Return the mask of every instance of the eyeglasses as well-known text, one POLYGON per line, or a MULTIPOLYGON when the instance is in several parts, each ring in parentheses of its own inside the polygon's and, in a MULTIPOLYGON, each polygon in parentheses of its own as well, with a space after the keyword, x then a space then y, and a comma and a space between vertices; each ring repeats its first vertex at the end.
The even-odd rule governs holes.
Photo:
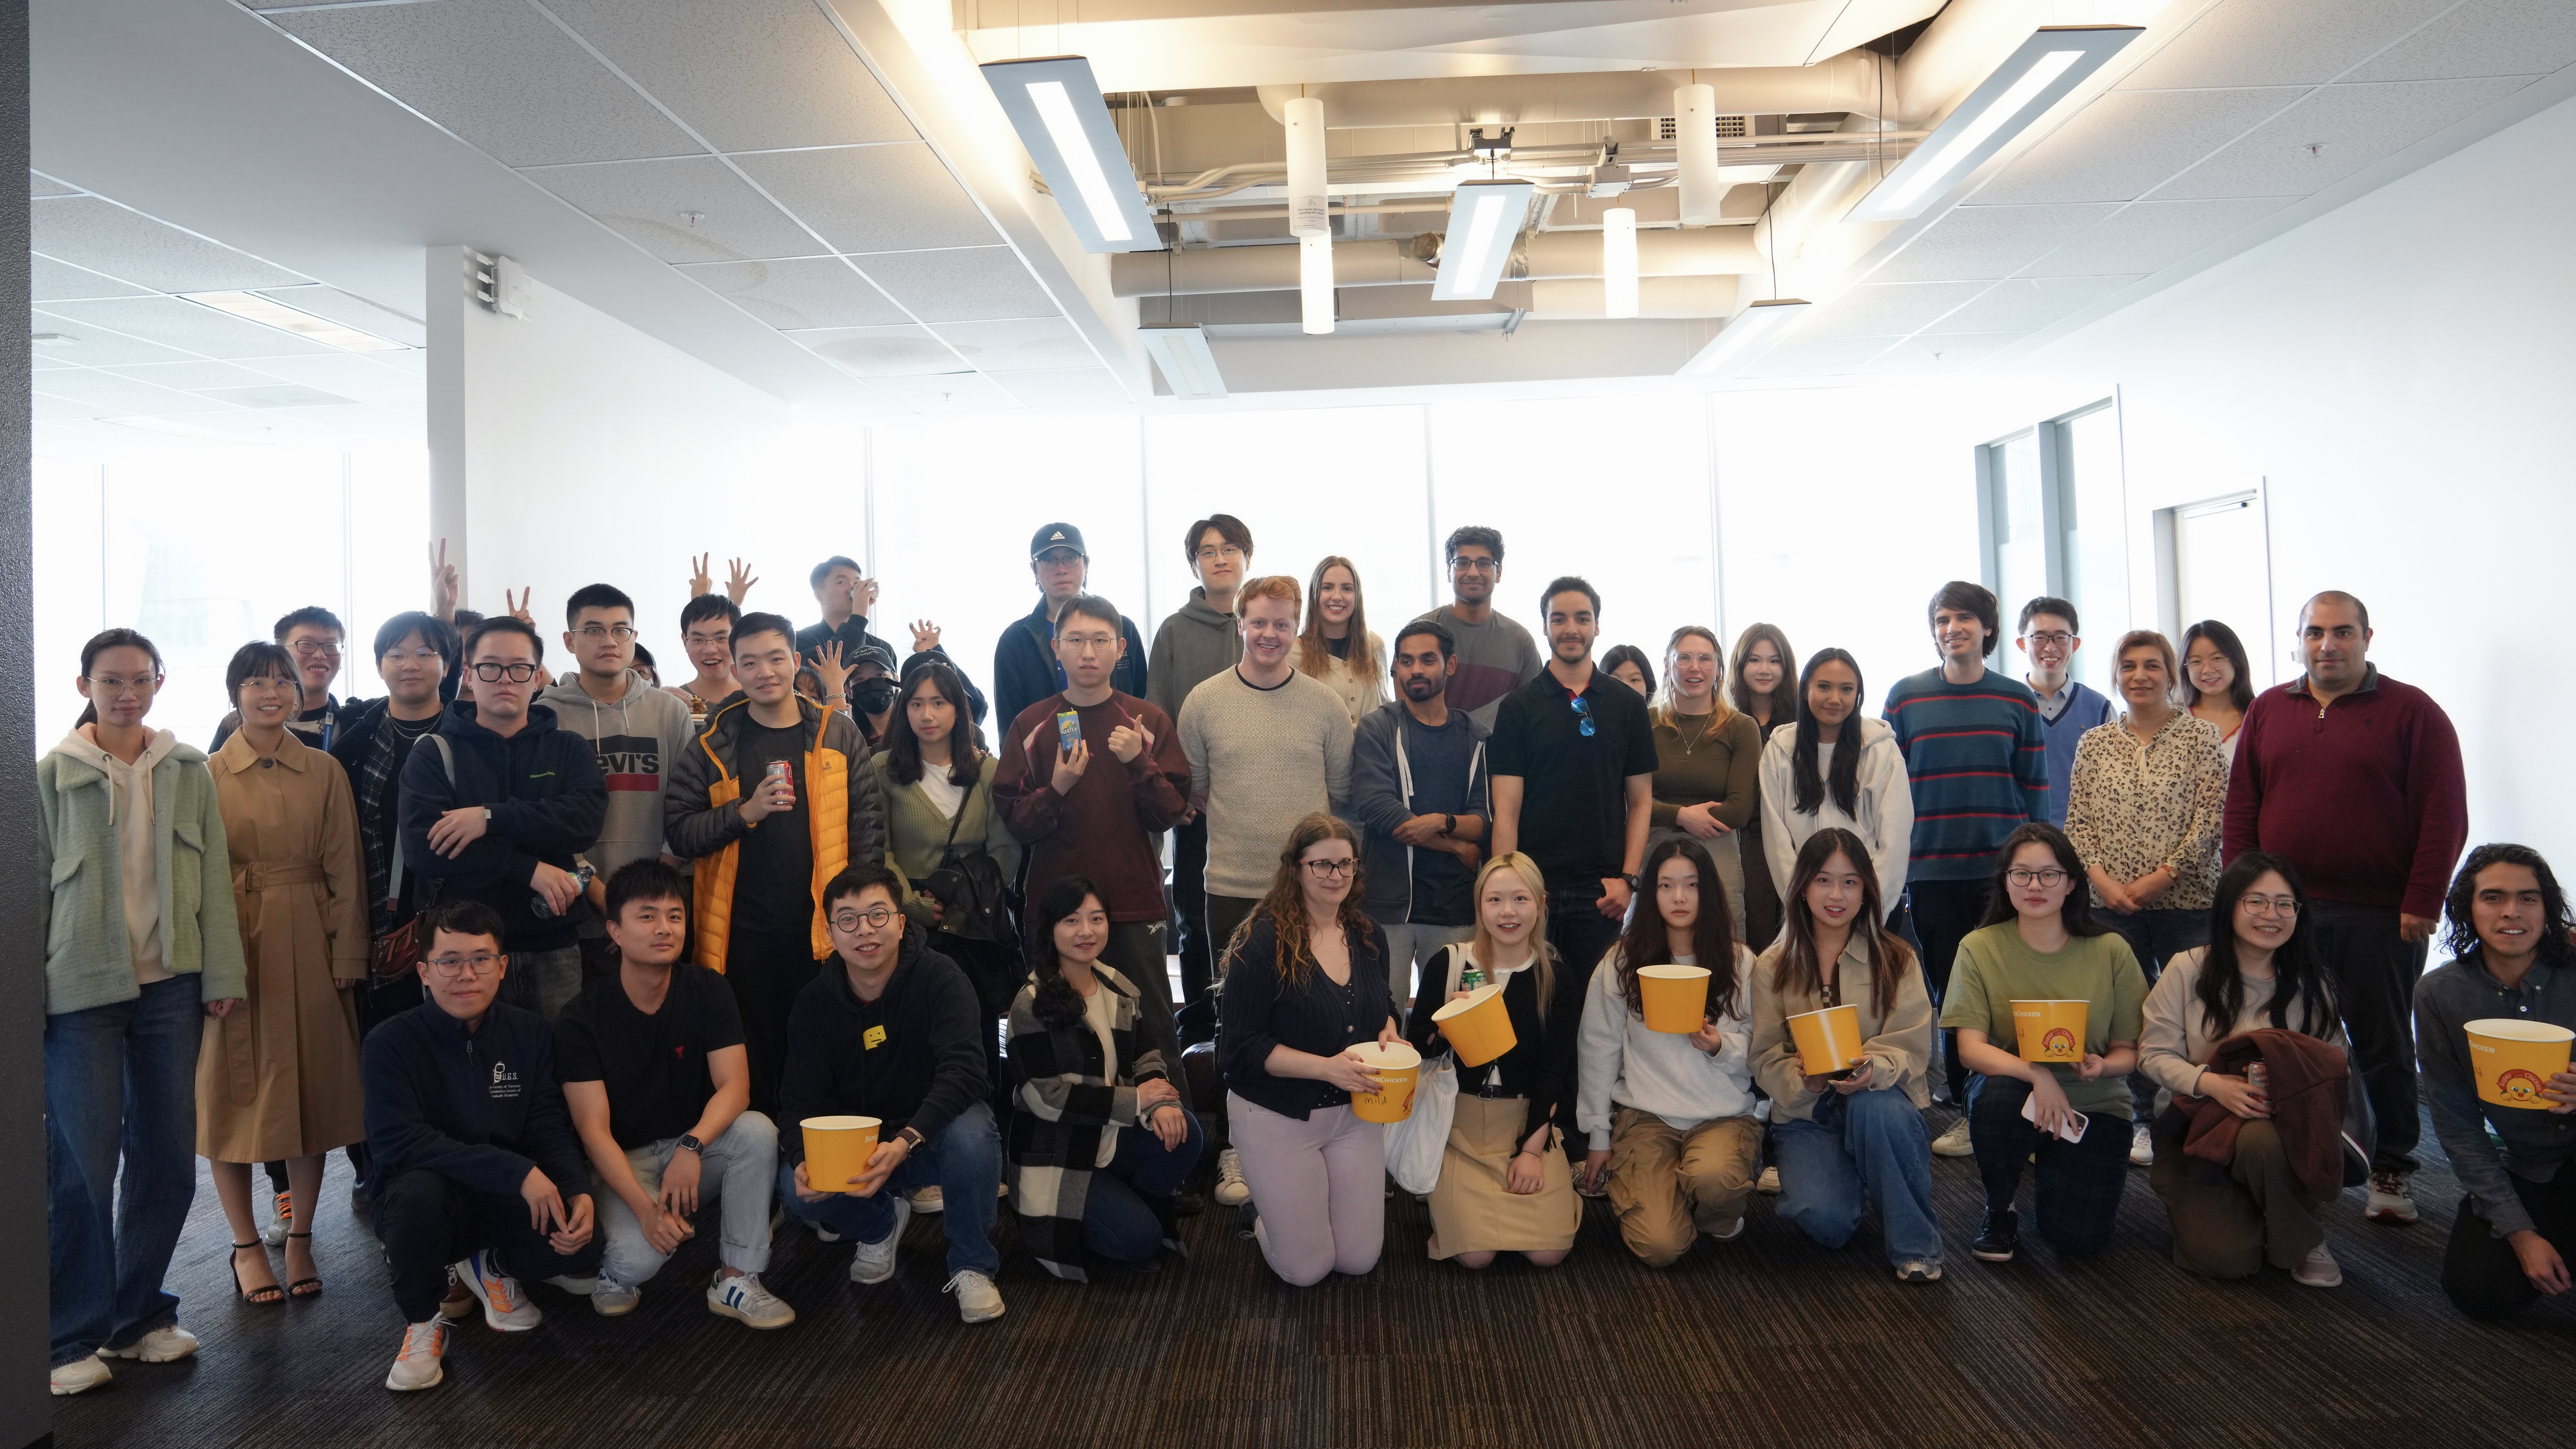
POLYGON ((2069 874, 2062 869, 2052 868, 2035 869, 2017 867, 2007 870, 2006 877, 2011 885, 2018 887, 2038 886, 2044 888, 2052 888, 2069 879, 2069 874))
POLYGON ((484 662, 471 665, 471 671, 476 679, 486 683, 499 682, 506 678, 509 682, 524 684, 534 679, 539 672, 539 666, 532 663, 512 663, 484 662))
POLYGON ((690 648, 719 647, 728 645, 730 640, 730 631, 726 630, 713 633, 704 633, 697 631, 689 631, 685 636, 685 642, 690 648))
POLYGON ((439 663, 443 657, 437 650, 426 648, 418 648, 410 651, 393 650, 382 656, 383 660, 397 663, 406 661, 428 663, 439 663))
POLYGON ((1453 573, 1496 573, 1499 568, 1499 561, 1491 558, 1461 557, 1452 559, 1450 566, 1453 573))
POLYGON ((156 675, 129 679, 113 676, 82 676, 94 693, 112 697, 127 693, 149 695, 163 683, 164 676, 156 675))
POLYGON ((830 916, 830 924, 837 930, 854 933, 861 929, 862 925, 872 930, 883 930, 890 922, 895 914, 886 907, 881 906, 860 910, 856 909, 837 911, 830 916))
POLYGON ((603 625, 595 623, 576 631, 584 640, 594 644, 606 639, 613 639, 621 643, 629 642, 636 637, 637 630, 627 625, 603 625))
POLYGON ((2071 633, 2058 631, 2031 632, 2023 637, 2030 643, 2036 645, 2050 645, 2062 647, 2071 644, 2075 636, 2071 633))
POLYGON ((1039 554, 1035 561, 1042 564, 1059 565, 1075 563, 1083 559, 1084 555, 1068 547, 1056 547, 1039 554))
POLYGON ((2300 910, 2300 902, 2293 896, 2265 896, 2249 894, 2240 898, 2239 907, 2249 915, 2296 918, 2300 910))
POLYGON ((1596 734, 1596 725, 1591 716, 1591 709, 1588 699, 1578 696, 1571 701, 1572 712, 1578 717, 1578 729, 1581 736, 1589 738, 1596 734))
POLYGON ((1346 858, 1329 860, 1309 860, 1300 862, 1305 869, 1327 879, 1338 879, 1350 875, 1357 865, 1356 860, 1346 858))
POLYGON ((444 955, 428 958, 427 964, 442 976, 454 978, 470 974, 478 977, 493 974, 507 958, 499 953, 479 952, 470 955, 444 955))
POLYGON ((341 647, 337 642, 308 640, 298 640, 290 646, 293 653, 301 658, 337 658, 341 653, 341 647))
POLYGON ((1196 556, 1201 563, 1239 561, 1245 556, 1242 549, 1229 544, 1219 547, 1199 549, 1196 556))
POLYGON ((300 683, 296 679, 271 675, 247 677, 242 681, 240 687, 243 692, 300 694, 300 683))

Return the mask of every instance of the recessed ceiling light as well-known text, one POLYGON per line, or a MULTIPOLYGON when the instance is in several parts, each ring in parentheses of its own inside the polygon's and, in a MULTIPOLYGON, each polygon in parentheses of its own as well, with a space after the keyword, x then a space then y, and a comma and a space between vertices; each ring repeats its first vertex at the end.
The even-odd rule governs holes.
POLYGON ((225 313, 347 351, 360 352, 404 349, 405 345, 295 308, 258 293, 241 291, 182 294, 184 299, 225 313))
POLYGON ((31 343, 39 345, 67 345, 76 344, 78 339, 72 335, 55 332, 39 332, 31 334, 31 343))

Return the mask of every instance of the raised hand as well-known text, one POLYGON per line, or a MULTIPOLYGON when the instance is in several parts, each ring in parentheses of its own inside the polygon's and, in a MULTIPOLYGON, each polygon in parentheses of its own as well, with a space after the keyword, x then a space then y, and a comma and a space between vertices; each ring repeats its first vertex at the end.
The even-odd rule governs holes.
POLYGON ((429 551, 432 614, 443 621, 452 622, 459 598, 459 574, 457 569, 446 561, 446 540, 442 538, 429 551))
POLYGON ((855 661, 844 663, 844 646, 836 639, 825 644, 816 651, 814 666, 827 701, 846 695, 846 680, 856 667, 855 661))
POLYGON ((531 586, 520 589, 518 598, 515 603, 511 602, 509 590, 505 587, 504 591, 505 611, 508 615, 534 627, 535 620, 529 606, 533 591, 531 586))
POLYGON ((690 582, 690 598, 702 597, 712 591, 713 581, 709 569, 710 554, 693 555, 690 582))
POLYGON ((913 653, 920 654, 938 648, 941 640, 941 629, 933 620, 920 619, 911 622, 908 626, 913 638, 913 653))
POLYGON ((752 587, 759 581, 758 577, 750 574, 748 568, 740 558, 729 559, 729 573, 726 589, 728 599, 739 606, 752 587))

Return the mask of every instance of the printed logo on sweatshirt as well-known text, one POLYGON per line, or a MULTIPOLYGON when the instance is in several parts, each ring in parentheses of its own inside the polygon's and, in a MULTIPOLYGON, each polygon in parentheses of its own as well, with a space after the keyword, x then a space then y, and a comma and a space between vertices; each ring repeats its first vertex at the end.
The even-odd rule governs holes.
POLYGON ((491 1068, 490 1097, 495 1100, 515 1100, 521 1095, 520 1077, 502 1062, 496 1061, 491 1068))
POLYGON ((884 1025, 867 1027, 863 1033, 863 1050, 874 1050, 885 1042, 888 1034, 884 1025))
POLYGON ((595 744, 595 752, 608 790, 658 793, 662 787, 662 774, 658 739, 650 736, 615 735, 601 737, 595 744))

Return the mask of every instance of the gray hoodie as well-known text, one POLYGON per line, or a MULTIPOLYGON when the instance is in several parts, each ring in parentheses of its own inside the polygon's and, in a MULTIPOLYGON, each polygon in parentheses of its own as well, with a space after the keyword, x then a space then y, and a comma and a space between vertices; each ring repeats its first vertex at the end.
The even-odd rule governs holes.
POLYGON ((1188 601, 1159 626, 1149 655, 1147 699, 1176 720, 1191 691, 1201 682, 1236 665, 1241 659, 1241 643, 1234 616, 1219 611, 1207 602, 1204 587, 1193 587, 1188 601))
POLYGON ((607 809, 598 838, 584 856, 603 878, 633 860, 660 855, 663 849, 664 794, 674 763, 692 735, 689 707, 677 697, 650 684, 639 672, 628 670, 624 697, 610 705, 593 700, 581 687, 577 671, 545 690, 537 701, 553 709, 559 727, 591 742, 608 789, 607 809))

